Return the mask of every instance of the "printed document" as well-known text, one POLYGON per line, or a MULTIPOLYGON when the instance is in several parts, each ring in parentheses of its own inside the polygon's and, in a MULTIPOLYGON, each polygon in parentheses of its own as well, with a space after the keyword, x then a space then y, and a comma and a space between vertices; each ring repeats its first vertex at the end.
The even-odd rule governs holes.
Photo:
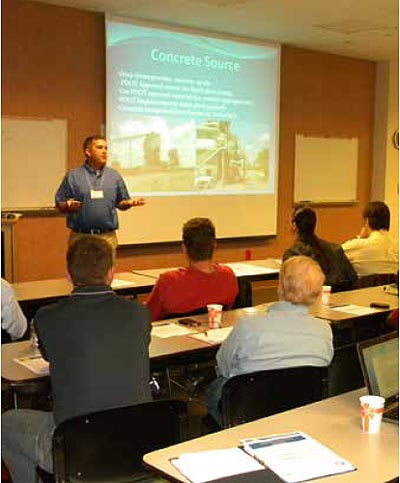
POLYGON ((276 435, 260 438, 251 438, 242 440, 243 450, 252 456, 271 470, 288 483, 295 483, 330 475, 353 471, 356 469, 352 464, 332 451, 328 448, 304 433, 300 431, 286 434, 276 435))

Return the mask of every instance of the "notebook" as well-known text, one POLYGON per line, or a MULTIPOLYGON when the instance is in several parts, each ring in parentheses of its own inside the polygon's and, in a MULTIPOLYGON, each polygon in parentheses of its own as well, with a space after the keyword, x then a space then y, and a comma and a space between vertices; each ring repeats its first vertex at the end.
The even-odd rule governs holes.
POLYGON ((393 332, 383 336, 365 341, 357 344, 357 349, 366 387, 369 393, 386 398, 383 419, 390 422, 398 424, 399 408, 399 345, 398 332, 393 332))

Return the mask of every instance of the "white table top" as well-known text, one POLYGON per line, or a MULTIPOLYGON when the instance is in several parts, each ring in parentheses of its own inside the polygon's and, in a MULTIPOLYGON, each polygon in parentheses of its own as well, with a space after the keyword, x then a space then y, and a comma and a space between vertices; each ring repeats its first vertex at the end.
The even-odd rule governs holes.
MULTIPOLYGON (((37 281, 18 282, 12 284, 18 301, 22 302, 45 299, 64 297, 70 294, 72 290, 72 286, 66 277, 65 278, 41 280, 37 281)), ((112 287, 117 291, 140 291, 145 289, 149 291, 155 283, 151 278, 128 272, 115 273, 112 287)))
POLYGON ((178 456, 183 453, 234 447, 238 445, 240 439, 251 437, 259 437, 301 430, 349 461, 356 467, 357 471, 349 473, 317 479, 316 482, 365 483, 385 482, 397 476, 399 472, 398 425, 386 422, 382 423, 380 433, 373 435, 363 434, 360 425, 359 396, 365 394, 365 389, 360 389, 299 408, 225 430, 149 453, 144 456, 144 463, 153 470, 174 481, 188 482, 170 463, 170 459, 178 456))
MULTIPOLYGON (((161 362, 163 359, 184 358, 190 354, 210 352, 216 350, 217 346, 211 346, 206 343, 186 335, 163 339, 152 336, 150 347, 150 356, 153 361, 161 362)), ((32 354, 32 349, 28 341, 2 345, 2 377, 10 381, 18 381, 34 379, 39 376, 12 360, 17 357, 25 357, 32 354)), ((330 300, 334 303, 345 303, 364 304, 367 308, 371 300, 390 303, 390 309, 379 310, 375 313, 386 312, 398 307, 398 297, 386 293, 382 287, 370 287, 349 292, 333 293, 330 300)), ((332 310, 328 307, 317 305, 311 310, 314 315, 330 320, 333 325, 338 324, 360 318, 356 315, 332 310)), ((240 317, 264 313, 269 304, 263 304, 252 308, 250 313, 247 309, 238 309, 223 312, 222 327, 234 326, 240 317)), ((201 332, 208 330, 208 323, 207 314, 191 317, 201 322, 201 326, 195 329, 201 332)), ((120 273, 116 278, 120 279, 120 273)), ((172 322, 179 320, 175 318, 172 322)))
MULTIPOLYGON (((238 262, 232 262, 222 263, 220 264, 228 266, 233 270, 237 277, 262 278, 268 279, 269 278, 278 278, 280 267, 280 260, 276 259, 265 259, 261 260, 254 260, 238 262)), ((179 268, 180 267, 163 267, 165 268, 160 268, 140 270, 134 270, 133 273, 157 279, 162 273, 179 268)))

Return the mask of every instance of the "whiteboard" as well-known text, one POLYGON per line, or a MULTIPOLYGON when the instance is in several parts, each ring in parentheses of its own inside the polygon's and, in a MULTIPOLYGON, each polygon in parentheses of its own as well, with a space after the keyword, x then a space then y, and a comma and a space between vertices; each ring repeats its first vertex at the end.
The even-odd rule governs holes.
POLYGON ((63 119, 41 119, 2 117, 1 128, 1 190, 2 210, 25 209, 45 208, 54 207, 54 195, 66 171, 67 165, 67 121, 63 119))
POLYGON ((354 202, 357 198, 358 154, 358 138, 343 138, 313 137, 296 134, 295 143, 295 166, 294 199, 295 203, 304 202, 354 202))

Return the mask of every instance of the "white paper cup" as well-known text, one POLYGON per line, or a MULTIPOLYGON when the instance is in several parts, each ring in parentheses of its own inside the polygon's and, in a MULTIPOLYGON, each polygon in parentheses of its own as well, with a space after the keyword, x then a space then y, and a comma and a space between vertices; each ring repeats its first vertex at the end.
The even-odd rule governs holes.
POLYGON ((209 327, 212 328, 217 328, 221 327, 223 306, 219 304, 208 304, 207 307, 208 313, 209 327))
POLYGON ((370 434, 375 434, 379 432, 381 425, 383 410, 385 402, 385 398, 379 396, 368 395, 360 397, 361 413, 361 422, 362 432, 370 434))
POLYGON ((331 286, 325 285, 322 288, 322 293, 321 298, 323 306, 324 305, 328 305, 330 300, 331 290, 331 286))

